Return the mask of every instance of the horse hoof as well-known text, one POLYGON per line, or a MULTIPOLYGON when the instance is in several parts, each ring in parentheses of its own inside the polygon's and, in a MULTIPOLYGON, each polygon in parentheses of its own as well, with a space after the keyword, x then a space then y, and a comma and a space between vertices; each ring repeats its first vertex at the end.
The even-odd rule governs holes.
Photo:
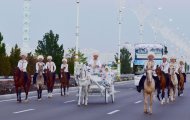
POLYGON ((143 112, 146 114, 148 114, 148 111, 146 110, 143 112))
POLYGON ((167 102, 169 105, 170 102, 168 98, 167 102))
POLYGON ((152 115, 152 112, 147 113, 150 115, 152 115))

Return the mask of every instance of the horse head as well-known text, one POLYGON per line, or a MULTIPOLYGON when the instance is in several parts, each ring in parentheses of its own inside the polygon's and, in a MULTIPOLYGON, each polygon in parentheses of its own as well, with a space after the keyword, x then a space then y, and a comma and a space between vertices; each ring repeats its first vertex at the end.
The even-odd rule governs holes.
POLYGON ((158 76, 161 76, 162 72, 161 68, 159 67, 157 67, 155 71, 158 76))
POLYGON ((17 66, 14 70, 14 74, 13 78, 14 76, 14 81, 19 81, 19 79, 21 75, 20 76, 21 72, 17 66))
POLYGON ((43 67, 43 65, 39 65, 38 74, 41 78, 43 75, 43 70, 44 72, 43 67))
POLYGON ((146 71, 147 82, 150 83, 152 82, 153 78, 152 79, 153 71, 150 69, 146 71))
POLYGON ((175 68, 172 64, 169 69, 171 75, 175 75, 175 68))
POLYGON ((180 74, 182 73, 182 69, 180 67, 178 70, 179 75, 180 74))

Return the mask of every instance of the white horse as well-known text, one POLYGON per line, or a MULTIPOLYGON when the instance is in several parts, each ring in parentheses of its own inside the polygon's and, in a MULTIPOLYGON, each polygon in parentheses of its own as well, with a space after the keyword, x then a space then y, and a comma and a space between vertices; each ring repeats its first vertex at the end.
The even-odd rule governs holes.
POLYGON ((150 64, 148 64, 146 74, 146 79, 144 83, 144 113, 148 114, 147 113, 153 114, 152 113, 153 98, 154 95, 155 89, 155 82, 152 76, 153 76, 153 69, 152 71, 153 66, 150 64), (150 97, 150 100, 149 105, 150 103, 149 109, 149 113, 148 110, 148 96, 150 97))
POLYGON ((170 80, 171 78, 170 92, 170 99, 171 101, 175 101, 177 88, 178 84, 177 75, 175 73, 175 68, 172 64, 170 67, 170 73, 171 77, 170 80))
POLYGON ((88 91, 90 83, 90 75, 87 69, 86 65, 80 64, 78 65, 77 65, 75 73, 76 73, 75 77, 76 77, 77 82, 78 80, 78 89, 79 87, 78 91, 79 89, 78 94, 78 104, 80 107, 81 103, 82 100, 82 104, 87 105, 88 105, 88 91))
POLYGON ((38 74, 36 80, 36 85, 38 97, 38 100, 41 100, 42 96, 42 91, 44 87, 44 80, 43 71, 43 67, 44 66, 40 65, 39 66, 38 74))

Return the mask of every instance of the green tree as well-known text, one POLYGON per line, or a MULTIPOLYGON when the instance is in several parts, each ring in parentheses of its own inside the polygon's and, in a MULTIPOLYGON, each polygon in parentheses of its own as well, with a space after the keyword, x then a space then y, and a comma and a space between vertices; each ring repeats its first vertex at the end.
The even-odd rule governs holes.
POLYGON ((11 69, 11 65, 9 61, 9 57, 7 56, 3 57, 2 56, 1 63, 2 63, 1 66, 3 69, 1 69, 1 75, 6 76, 4 77, 8 77, 10 74, 11 69))
MULTIPOLYGON (((69 48, 69 53, 68 53, 70 57, 66 59, 68 59, 69 70, 70 74, 72 74, 73 76, 74 72, 74 64, 75 60, 76 50, 75 48, 71 48, 70 50, 69 48)), ((85 57, 85 55, 81 52, 79 51, 78 55, 79 57, 78 61, 81 63, 86 64, 87 62, 87 57, 85 57)))
POLYGON ((3 36, 0 32, 0 61, 1 59, 0 66, 0 75, 4 75, 5 74, 5 70, 10 66, 6 66, 6 63, 4 63, 8 61, 5 61, 7 56, 6 55, 6 46, 4 42, 3 44, 3 36))
MULTIPOLYGON (((125 74, 132 73, 131 63, 132 57, 131 59, 131 54, 126 48, 122 48, 120 51, 121 52, 120 59, 121 64, 120 62, 121 66, 121 74, 125 74)), ((115 58, 116 63, 118 63, 118 53, 116 53, 115 58)))
POLYGON ((6 56, 6 46, 4 42, 3 44, 3 36, 0 31, 0 56, 6 56))
POLYGON ((50 55, 53 57, 53 61, 54 61, 57 67, 57 71, 58 73, 60 71, 60 67, 62 62, 62 60, 64 53, 63 45, 59 45, 58 43, 59 39, 59 35, 58 34, 54 34, 52 30, 50 30, 50 32, 45 34, 43 38, 43 40, 39 40, 38 43, 38 45, 35 51, 37 55, 41 55, 40 54, 44 55, 44 57, 46 57, 50 55))
POLYGON ((16 68, 19 60, 20 60, 20 55, 21 51, 17 44, 16 43, 15 47, 12 48, 10 54, 9 61, 10 59, 11 71, 11 75, 13 75, 14 68, 16 68))
POLYGON ((37 61, 35 57, 32 53, 28 53, 27 59, 28 61, 27 71, 30 75, 34 75, 35 71, 35 69, 36 61, 37 61))

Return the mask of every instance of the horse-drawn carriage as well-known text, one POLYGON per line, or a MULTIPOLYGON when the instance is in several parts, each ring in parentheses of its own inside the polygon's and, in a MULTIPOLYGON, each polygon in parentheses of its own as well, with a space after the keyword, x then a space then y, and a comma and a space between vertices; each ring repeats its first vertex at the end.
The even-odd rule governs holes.
POLYGON ((81 100, 84 105, 87 105, 88 103, 88 96, 97 96, 104 97, 105 99, 105 103, 107 103, 109 102, 109 98, 111 98, 112 103, 113 103, 115 99, 115 94, 114 96, 115 91, 114 86, 114 76, 110 74, 109 77, 108 76, 106 80, 102 79, 102 74, 100 73, 95 72, 90 69, 85 65, 81 64, 79 64, 76 68, 76 72, 75 76, 77 81, 78 81, 79 92, 78 93, 78 105, 81 105, 81 100))

